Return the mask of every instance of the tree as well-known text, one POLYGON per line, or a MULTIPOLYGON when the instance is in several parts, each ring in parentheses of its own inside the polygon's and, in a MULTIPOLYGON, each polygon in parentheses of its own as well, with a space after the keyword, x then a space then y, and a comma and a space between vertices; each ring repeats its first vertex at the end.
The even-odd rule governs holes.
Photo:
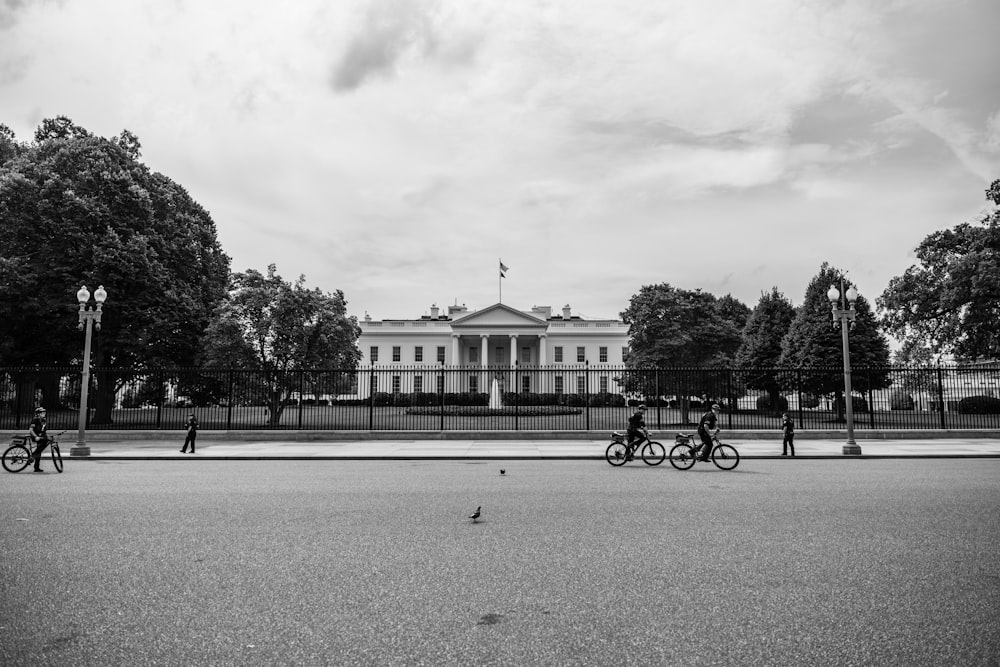
MULTIPOLYGON (((637 390, 640 382, 649 375, 638 371, 642 368, 697 367, 697 372, 675 373, 662 376, 654 385, 659 387, 661 395, 672 386, 681 401, 684 421, 688 421, 688 395, 721 396, 723 392, 720 373, 711 371, 708 367, 731 363, 740 343, 740 335, 750 312, 749 308, 729 295, 720 299, 700 290, 684 290, 662 283, 645 286, 631 298, 629 308, 620 314, 624 322, 629 325, 630 344, 628 365, 637 371, 626 376, 626 390, 637 390)), ((652 394, 646 381, 645 393, 652 394)))
POLYGON ((228 297, 216 310, 204 337, 204 363, 209 367, 262 370, 264 399, 268 410, 268 425, 278 426, 286 401, 294 390, 306 381, 305 375, 320 369, 354 370, 362 354, 355 344, 361 332, 355 317, 347 317, 343 292, 325 293, 318 289, 306 289, 303 275, 293 285, 283 280, 272 263, 265 276, 253 269, 232 275, 228 297))
POLYGON ((36 133, 36 140, 0 167, 0 281, 6 288, 0 292, 0 365, 67 365, 80 361, 83 340, 77 329, 76 291, 85 283, 92 291, 101 284, 109 293, 99 334, 94 337, 93 365, 108 371, 96 374, 95 423, 109 423, 113 396, 128 371, 147 365, 190 365, 199 351, 198 340, 216 304, 225 296, 230 260, 221 250, 212 218, 179 184, 139 163, 134 156, 139 140, 107 139, 95 136, 63 117, 44 121, 36 133))
MULTIPOLYGON (((827 292, 831 285, 836 285, 839 291, 842 278, 844 291, 852 285, 839 270, 824 262, 819 272, 808 285, 803 302, 781 343, 780 365, 801 368, 801 390, 818 394, 836 393, 838 412, 843 406, 843 376, 835 370, 843 363, 842 336, 840 328, 834 327, 827 292)), ((867 300, 859 295, 855 304, 856 320, 849 334, 851 367, 856 368, 867 367, 868 372, 852 375, 852 388, 859 392, 888 387, 891 381, 888 372, 889 348, 887 340, 881 332, 867 300)))
POLYGON ((742 332, 742 341, 735 357, 736 364, 747 371, 743 375, 743 382, 747 387, 767 391, 771 410, 781 410, 780 399, 780 391, 783 383, 778 368, 781 357, 781 344, 795 317, 795 308, 785 296, 775 286, 770 293, 761 292, 761 298, 751 314, 742 332))
MULTIPOLYGON (((903 275, 894 277, 877 302, 883 325, 890 334, 905 342, 930 347, 935 354, 951 354, 967 360, 1000 358, 1000 331, 996 325, 1000 320, 1000 210, 994 209, 975 224, 962 223, 952 229, 931 233, 919 244, 915 252, 919 263, 908 268, 903 275)), ((1000 180, 995 180, 987 191, 987 197, 996 205, 1000 205, 1000 180)))

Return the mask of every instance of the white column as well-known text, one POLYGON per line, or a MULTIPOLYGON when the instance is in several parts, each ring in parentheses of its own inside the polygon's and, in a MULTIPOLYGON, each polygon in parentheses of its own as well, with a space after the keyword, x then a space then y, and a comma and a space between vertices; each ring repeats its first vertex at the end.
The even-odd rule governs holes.
POLYGON ((547 364, 547 334, 539 334, 539 363, 542 367, 547 364))
POLYGON ((510 337, 510 365, 513 367, 517 365, 518 355, 518 348, 517 350, 518 339, 517 335, 511 334, 510 337))
POLYGON ((485 368, 488 364, 488 335, 484 334, 481 334, 481 366, 485 368))
POLYGON ((460 350, 460 338, 459 334, 452 334, 452 342, 451 349, 452 347, 451 361, 452 365, 461 365, 460 350))

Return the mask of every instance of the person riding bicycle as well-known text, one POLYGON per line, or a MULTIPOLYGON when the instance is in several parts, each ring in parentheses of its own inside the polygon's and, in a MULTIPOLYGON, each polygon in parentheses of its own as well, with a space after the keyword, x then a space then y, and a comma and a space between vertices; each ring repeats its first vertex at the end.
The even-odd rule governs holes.
POLYGON ((718 403, 712 405, 710 410, 703 414, 699 422, 697 432, 703 444, 700 461, 709 461, 713 446, 713 437, 719 433, 718 422, 718 417, 721 409, 718 403))
POLYGON ((628 440, 628 458, 632 459, 632 453, 637 450, 639 446, 644 440, 648 440, 648 433, 644 419, 644 414, 647 407, 643 404, 639 404, 636 409, 635 413, 629 418, 627 430, 628 440))
POLYGON ((46 412, 44 408, 40 407, 35 410, 35 414, 29 428, 29 437, 32 442, 36 443, 36 448, 33 455, 34 467, 34 472, 44 472, 40 466, 41 455, 43 451, 49 443, 49 439, 47 431, 46 412))

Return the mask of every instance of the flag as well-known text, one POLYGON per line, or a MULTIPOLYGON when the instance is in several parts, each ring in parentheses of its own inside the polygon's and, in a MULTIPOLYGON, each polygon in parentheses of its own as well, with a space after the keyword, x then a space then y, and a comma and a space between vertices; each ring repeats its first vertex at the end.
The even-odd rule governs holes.
POLYGON ((502 260, 500 260, 499 264, 499 268, 500 278, 505 278, 505 273, 509 270, 507 266, 503 264, 502 260))

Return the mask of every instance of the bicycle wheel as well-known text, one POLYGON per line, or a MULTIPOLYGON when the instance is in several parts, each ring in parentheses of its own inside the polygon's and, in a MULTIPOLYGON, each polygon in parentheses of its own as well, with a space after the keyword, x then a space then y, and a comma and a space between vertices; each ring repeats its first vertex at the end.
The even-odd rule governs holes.
POLYGON ((58 444, 53 442, 50 446, 52 462, 57 472, 61 473, 63 470, 63 461, 60 450, 58 444))
POLYGON ((717 467, 724 470, 732 470, 738 465, 740 457, 738 451, 732 446, 725 444, 719 444, 714 449, 712 455, 712 460, 717 467))
POLYGON ((643 460, 647 465, 654 466, 658 465, 663 462, 666 455, 665 449, 660 442, 650 441, 644 445, 641 451, 641 455, 643 460))
POLYGON ((676 445, 670 450, 669 458, 672 465, 679 470, 686 470, 692 467, 695 461, 695 454, 693 449, 688 443, 681 443, 676 445))
POLYGON ((2 461, 2 465, 5 470, 12 473, 18 472, 24 469, 31 461, 31 454, 27 447, 20 445, 11 445, 3 454, 2 461))
POLYGON ((625 443, 612 442, 608 447, 606 451, 606 460, 613 466, 620 466, 627 462, 628 447, 625 443))

